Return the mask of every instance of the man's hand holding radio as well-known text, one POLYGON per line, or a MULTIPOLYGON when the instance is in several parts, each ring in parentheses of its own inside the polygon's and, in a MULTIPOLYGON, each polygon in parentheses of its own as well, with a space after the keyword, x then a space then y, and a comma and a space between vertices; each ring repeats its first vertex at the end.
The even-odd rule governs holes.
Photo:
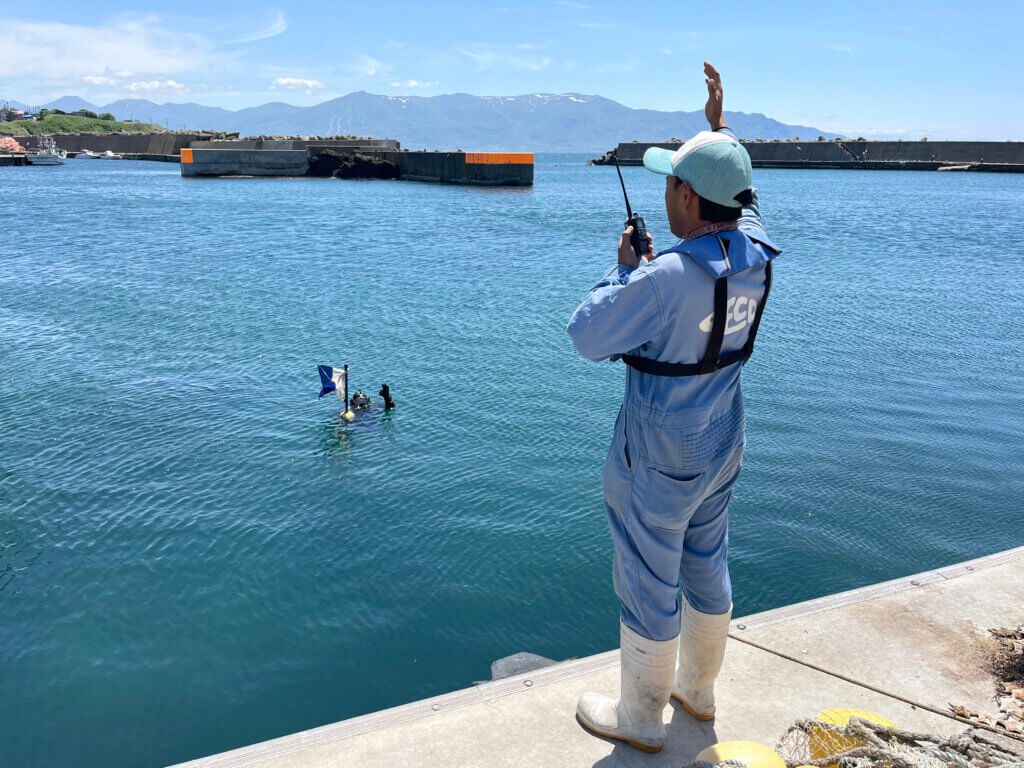
POLYGON ((632 235, 634 230, 633 226, 628 226, 621 235, 618 247, 618 263, 626 266, 632 269, 638 267, 641 261, 650 261, 654 258, 653 243, 653 238, 649 233, 647 237, 648 248, 646 253, 640 256, 635 253, 630 241, 632 235))

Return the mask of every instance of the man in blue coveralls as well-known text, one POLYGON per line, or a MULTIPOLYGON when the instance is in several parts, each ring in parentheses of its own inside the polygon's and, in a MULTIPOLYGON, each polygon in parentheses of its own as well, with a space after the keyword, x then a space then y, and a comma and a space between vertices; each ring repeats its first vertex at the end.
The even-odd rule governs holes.
POLYGON ((603 472, 606 509, 614 545, 613 582, 620 604, 621 689, 618 701, 589 692, 578 701, 577 718, 589 730, 648 752, 659 752, 664 742, 663 710, 671 696, 699 721, 715 717, 713 683, 722 665, 732 607, 727 557, 728 503, 740 470, 744 439, 744 412, 740 384, 741 367, 750 356, 771 282, 771 260, 779 253, 762 226, 748 155, 723 118, 721 78, 706 61, 704 67, 709 96, 705 111, 713 131, 702 131, 674 151, 650 147, 643 157, 646 168, 666 176, 665 203, 671 232, 681 240, 665 252, 636 254, 630 244, 631 226, 619 238, 617 265, 609 270, 572 316, 567 329, 580 353, 593 361, 621 359, 628 365, 626 391, 603 472))

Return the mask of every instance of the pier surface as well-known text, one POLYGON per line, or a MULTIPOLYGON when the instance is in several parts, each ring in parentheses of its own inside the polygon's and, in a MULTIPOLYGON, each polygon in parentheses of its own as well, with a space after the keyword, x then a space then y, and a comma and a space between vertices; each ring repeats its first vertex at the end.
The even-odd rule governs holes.
POLYGON ((901 728, 950 735, 969 727, 945 714, 952 702, 977 712, 995 712, 995 681, 986 670, 982 642, 989 628, 1016 626, 1024 620, 1024 546, 983 558, 734 620, 723 670, 717 683, 718 718, 701 724, 671 703, 665 712, 668 734, 663 752, 652 756, 585 732, 574 718, 576 699, 588 689, 615 696, 618 690, 618 650, 584 658, 181 764, 190 768, 296 768, 418 766, 549 768, 684 765, 706 746, 719 741, 741 739, 773 746, 793 722, 832 707, 853 707, 883 714, 901 728))

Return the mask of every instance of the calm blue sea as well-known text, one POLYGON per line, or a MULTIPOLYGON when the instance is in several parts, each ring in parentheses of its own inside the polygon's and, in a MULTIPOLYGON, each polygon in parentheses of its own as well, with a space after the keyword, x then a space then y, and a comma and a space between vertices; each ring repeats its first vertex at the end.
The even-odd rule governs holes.
MULTIPOLYGON (((574 307, 613 260, 624 208, 613 169, 584 166, 585 155, 540 155, 533 189, 486 189, 411 183, 322 180, 182 180, 174 164, 74 160, 59 168, 0 168, 0 762, 10 766, 162 766, 452 690, 489 677, 490 661, 523 650, 561 659, 608 650, 617 643, 617 613, 599 475, 625 381, 622 366, 579 359, 563 329, 574 307), (354 384, 372 393, 388 381, 399 408, 342 422, 337 398, 318 399, 317 363, 350 363, 354 384)), ((993 174, 763 170, 755 173, 769 230, 784 250, 754 357, 744 373, 749 444, 732 511, 731 552, 737 616, 1024 545, 1023 286, 1019 266, 1024 177, 993 174)), ((658 247, 669 246, 660 178, 633 167, 623 173, 658 247)))

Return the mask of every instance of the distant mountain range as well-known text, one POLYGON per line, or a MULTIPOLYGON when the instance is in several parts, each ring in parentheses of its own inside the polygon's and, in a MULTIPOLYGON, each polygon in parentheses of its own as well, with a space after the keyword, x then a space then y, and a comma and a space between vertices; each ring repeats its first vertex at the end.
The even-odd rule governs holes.
MULTIPOLYGON (((623 140, 664 141, 674 137, 685 138, 707 127, 703 111, 671 112, 630 108, 604 97, 578 94, 533 94, 504 97, 481 97, 463 94, 400 97, 376 95, 361 91, 305 108, 277 102, 234 111, 191 103, 156 104, 147 100, 129 99, 98 106, 68 95, 42 106, 70 111, 81 109, 113 113, 116 118, 161 124, 170 129, 237 131, 242 135, 354 135, 397 138, 409 149, 560 151, 579 150, 602 152, 623 140)), ((767 139, 833 137, 838 135, 807 126, 785 124, 759 113, 725 112, 728 121, 739 137, 767 139)), ((11 100, 11 107, 28 108, 11 100)))

